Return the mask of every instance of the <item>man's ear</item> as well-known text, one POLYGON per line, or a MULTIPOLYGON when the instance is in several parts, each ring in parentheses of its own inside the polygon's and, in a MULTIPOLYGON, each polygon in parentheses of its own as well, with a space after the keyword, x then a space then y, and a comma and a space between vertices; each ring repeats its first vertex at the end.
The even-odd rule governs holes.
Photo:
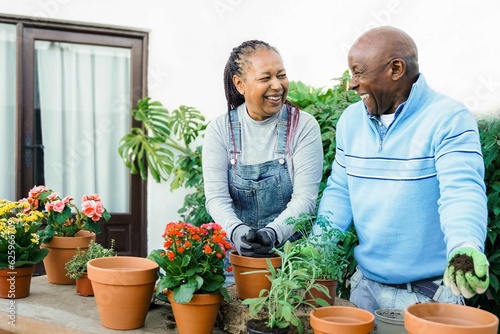
POLYGON ((397 80, 401 78, 404 74, 406 70, 406 64, 404 60, 400 58, 395 58, 390 62, 391 73, 393 80, 397 80))
POLYGON ((233 82, 236 88, 242 96, 243 94, 244 96, 244 84, 242 78, 236 75, 233 75, 233 82))

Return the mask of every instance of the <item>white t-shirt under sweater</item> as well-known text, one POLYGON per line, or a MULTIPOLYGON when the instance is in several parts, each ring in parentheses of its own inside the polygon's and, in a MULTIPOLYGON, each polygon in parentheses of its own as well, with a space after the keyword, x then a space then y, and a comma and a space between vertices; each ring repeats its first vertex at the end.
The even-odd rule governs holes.
MULTIPOLYGON (((303 212, 313 213, 315 209, 319 186, 322 177, 323 151, 319 126, 314 117, 306 112, 300 111, 299 121, 289 147, 290 151, 285 159, 293 186, 292 198, 287 207, 269 226, 275 229, 278 235, 278 243, 282 242, 291 236, 291 227, 283 223, 286 218, 298 215, 303 212)), ((241 223, 234 212, 228 186, 228 168, 231 157, 229 148, 231 144, 230 137, 229 117, 227 113, 217 117, 208 124, 203 144, 202 161, 207 210, 214 220, 226 230, 227 234, 231 235, 233 227, 241 223)), ((286 112, 286 105, 282 108, 280 112, 263 121, 255 121, 247 114, 245 102, 237 108, 238 116, 241 127, 241 154, 237 155, 238 162, 244 165, 254 165, 279 158, 275 154, 277 136, 276 128, 282 112, 286 112)))

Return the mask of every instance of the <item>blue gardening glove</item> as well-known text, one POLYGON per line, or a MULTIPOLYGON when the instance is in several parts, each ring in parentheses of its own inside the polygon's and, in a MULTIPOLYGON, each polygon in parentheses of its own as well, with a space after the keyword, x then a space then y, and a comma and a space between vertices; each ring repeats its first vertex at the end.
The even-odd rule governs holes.
POLYGON ((255 242, 262 246, 256 249, 255 250, 256 257, 268 257, 274 253, 273 249, 276 245, 277 235, 273 228, 266 227, 260 229, 256 231, 255 236, 254 242, 255 242))
POLYGON ((455 295, 462 295, 466 298, 472 298, 477 293, 481 294, 485 292, 489 285, 489 263, 484 253, 472 247, 459 247, 450 254, 448 264, 443 277, 443 283, 451 289, 455 295), (472 262, 474 269, 464 273, 462 269, 456 268, 454 257, 457 255, 462 255, 461 260, 462 262, 470 260, 472 262))
POLYGON ((244 256, 255 257, 254 249, 261 247, 258 243, 254 243, 252 240, 255 232, 247 225, 241 224, 234 229, 231 236, 231 240, 240 256, 244 256), (250 238, 247 238, 247 235, 250 235, 250 238))

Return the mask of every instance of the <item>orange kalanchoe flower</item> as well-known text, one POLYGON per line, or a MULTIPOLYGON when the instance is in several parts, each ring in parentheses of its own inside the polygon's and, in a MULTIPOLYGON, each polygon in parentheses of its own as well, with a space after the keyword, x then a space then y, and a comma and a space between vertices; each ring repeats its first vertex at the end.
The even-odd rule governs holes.
POLYGON ((179 303, 191 301, 192 295, 198 293, 215 293, 223 290, 223 286, 225 279, 224 259, 227 253, 232 247, 226 238, 226 233, 218 223, 209 223, 198 226, 183 222, 171 222, 166 225, 163 235, 164 241, 164 249, 153 250, 148 257, 158 263, 165 273, 157 285, 157 293, 167 288, 174 292, 174 299, 179 303))

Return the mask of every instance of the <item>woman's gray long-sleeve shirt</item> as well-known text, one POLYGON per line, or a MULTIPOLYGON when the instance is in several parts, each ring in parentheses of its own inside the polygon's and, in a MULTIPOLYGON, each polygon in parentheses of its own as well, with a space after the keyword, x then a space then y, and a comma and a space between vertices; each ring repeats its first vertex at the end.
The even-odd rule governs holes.
MULTIPOLYGON (((291 236, 292 227, 283 223, 286 218, 297 216, 302 212, 313 213, 315 209, 319 186, 322 176, 323 152, 319 125, 313 116, 300 110, 299 121, 289 145, 289 152, 286 157, 286 161, 293 187, 292 197, 285 210, 272 222, 268 226, 277 231, 279 244, 291 236)), ((214 220, 226 230, 227 234, 231 235, 233 228, 242 222, 237 217, 233 208, 233 203, 229 193, 228 180, 228 168, 231 157, 229 151, 231 141, 228 114, 224 114, 211 121, 207 127, 203 144, 202 161, 207 210, 214 220)), ((242 152, 238 157, 240 163, 246 165, 253 165, 276 159, 275 151, 276 143, 276 128, 282 112, 286 112, 285 106, 275 115, 263 121, 255 121, 246 112, 245 102, 237 108, 241 129, 242 152)))

